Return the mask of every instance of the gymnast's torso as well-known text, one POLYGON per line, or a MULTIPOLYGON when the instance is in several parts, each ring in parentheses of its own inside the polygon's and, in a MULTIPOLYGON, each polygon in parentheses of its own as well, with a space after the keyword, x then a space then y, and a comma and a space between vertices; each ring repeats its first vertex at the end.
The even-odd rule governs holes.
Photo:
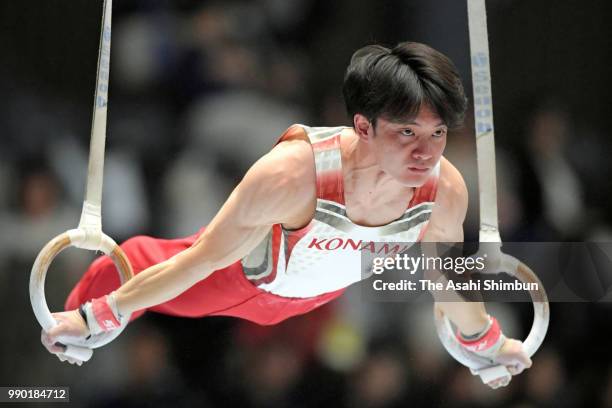
POLYGON ((399 247, 388 243, 414 243, 422 239, 430 219, 436 196, 441 163, 437 164, 423 185, 412 190, 412 194, 405 197, 405 210, 398 218, 386 224, 373 227, 360 225, 352 221, 347 214, 345 182, 343 174, 341 140, 345 127, 326 127, 318 128, 296 125, 280 138, 279 143, 290 140, 300 133, 305 134, 312 147, 314 157, 316 180, 316 204, 314 216, 308 224, 298 229, 289 229, 275 223, 269 233, 252 252, 241 260, 245 276, 261 289, 285 297, 306 298, 340 290, 368 275, 362 272, 361 263, 362 252, 379 253, 397 252, 399 247))

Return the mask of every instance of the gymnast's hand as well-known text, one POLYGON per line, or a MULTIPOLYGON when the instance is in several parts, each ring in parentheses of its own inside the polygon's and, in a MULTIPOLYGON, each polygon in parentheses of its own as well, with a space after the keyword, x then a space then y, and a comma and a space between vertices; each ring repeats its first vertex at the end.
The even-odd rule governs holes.
MULTIPOLYGON (((526 369, 530 368, 532 364, 532 361, 524 350, 523 343, 518 340, 506 338, 493 360, 497 363, 506 367, 512 376, 518 375, 526 369)), ((502 378, 486 383, 492 388, 498 388, 509 384, 510 380, 502 378)))
POLYGON ((82 361, 68 357, 63 354, 65 347, 59 340, 70 342, 70 339, 78 340, 82 340, 89 336, 90 331, 85 321, 81 316, 78 310, 66 311, 68 312, 53 313, 52 315, 58 324, 46 332, 42 329, 41 336, 41 342, 50 353, 57 355, 60 361, 67 361, 71 364, 81 365, 82 361))
POLYGON ((503 334, 499 325, 496 319, 489 316, 489 323, 483 331, 473 336, 466 336, 457 332, 457 338, 460 344, 468 350, 489 360, 492 366, 505 366, 510 374, 490 381, 487 384, 493 389, 508 385, 512 376, 519 374, 532 365, 532 361, 525 351, 522 342, 514 339, 506 338, 503 334))

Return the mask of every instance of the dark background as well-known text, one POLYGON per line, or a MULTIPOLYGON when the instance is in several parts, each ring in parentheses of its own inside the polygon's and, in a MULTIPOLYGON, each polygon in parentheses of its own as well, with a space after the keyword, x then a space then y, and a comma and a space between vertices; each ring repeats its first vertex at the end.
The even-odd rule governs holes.
MULTIPOLYGON (((43 350, 27 296, 28 274, 36 254, 49 239, 77 224, 83 197, 102 4, 96 0, 0 2, 0 296, 3 312, 0 385, 69 385, 73 406, 220 406, 227 404, 246 406, 336 406, 545 407, 612 406, 611 355, 605 333, 609 317, 609 303, 553 303, 550 332, 531 369, 502 390, 491 392, 445 354, 436 338, 429 305, 364 302, 354 287, 341 299, 309 315, 267 329, 227 318, 179 319, 149 314, 132 325, 116 342, 95 352, 93 360, 79 368, 60 363, 43 350)), ((172 238, 194 233, 209 220, 252 162, 268 150, 280 133, 294 122, 327 127, 346 123, 340 89, 344 70, 354 50, 369 43, 393 44, 405 40, 425 42, 448 55, 456 64, 471 95, 466 8, 463 1, 322 1, 318 0, 204 1, 124 1, 114 4, 108 132, 103 215, 105 232, 120 242, 137 233, 172 238)), ((497 0, 488 2, 502 237, 508 241, 610 241, 611 155, 608 120, 612 116, 609 77, 612 54, 610 21, 612 7, 608 1, 497 0)), ((469 114, 465 128, 450 136, 446 156, 461 170, 470 191, 470 209, 465 226, 466 240, 477 240, 478 206, 472 121, 469 114)), ((57 310, 94 255, 71 249, 59 257, 48 274, 47 295, 51 308, 57 310)), ((509 335, 524 337, 531 317, 528 305, 490 305, 509 335)))

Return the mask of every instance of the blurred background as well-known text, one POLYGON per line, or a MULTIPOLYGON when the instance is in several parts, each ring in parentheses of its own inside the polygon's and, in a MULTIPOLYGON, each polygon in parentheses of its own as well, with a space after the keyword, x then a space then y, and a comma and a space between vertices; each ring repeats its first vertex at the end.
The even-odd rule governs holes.
MULTIPOLYGON (((96 351, 92 360, 80 368, 61 363, 42 348, 27 292, 30 268, 39 249, 54 236, 77 225, 84 192, 102 1, 78 0, 30 1, 0 2, 0 294, 3 323, 0 352, 0 385, 70 386, 72 406, 107 407, 184 406, 301 407, 332 406, 349 407, 612 407, 612 356, 605 332, 611 311, 609 303, 553 303, 550 331, 530 370, 502 390, 491 391, 447 355, 436 338, 430 304, 364 303, 356 286, 340 299, 306 316, 294 318, 270 328, 230 318, 178 319, 149 313, 134 323, 115 343, 96 351)), ((320 126, 349 125, 341 97, 342 76, 353 51, 370 43, 392 45, 405 40, 424 42, 447 54, 456 64, 471 96, 466 6, 458 0, 381 0, 377 1, 267 0, 237 1, 153 0, 114 1, 109 112, 103 210, 105 231, 118 241, 142 234, 171 238, 189 235, 207 224, 248 167, 294 122, 320 126)), ((611 5, 609 1, 497 0, 488 2, 499 183, 501 231, 505 241, 611 241, 612 142, 607 132, 612 114, 610 72, 612 61, 611 5)), ((471 112, 464 128, 450 135, 446 156, 462 171, 471 194, 470 208, 465 228, 467 240, 478 240, 477 180, 471 112)), ((61 254, 47 275, 47 298, 52 310, 58 309, 95 254, 70 249, 61 254)), ((524 337, 532 320, 529 304, 490 305, 509 336, 524 337)))

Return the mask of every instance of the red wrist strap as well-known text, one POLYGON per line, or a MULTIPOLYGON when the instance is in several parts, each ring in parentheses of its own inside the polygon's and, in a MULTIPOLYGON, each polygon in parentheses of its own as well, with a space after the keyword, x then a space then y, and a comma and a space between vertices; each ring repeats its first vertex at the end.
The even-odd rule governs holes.
POLYGON ((484 351, 490 348, 497 343, 501 335, 501 330, 498 321, 493 317, 491 317, 491 326, 485 334, 480 338, 476 340, 467 341, 461 337, 461 333, 457 332, 457 338, 460 344, 467 349, 474 352, 479 352, 484 351))
POLYGON ((109 331, 120 327, 120 324, 109 305, 107 300, 107 296, 103 296, 92 300, 92 310, 95 318, 98 324, 103 331, 109 331))

